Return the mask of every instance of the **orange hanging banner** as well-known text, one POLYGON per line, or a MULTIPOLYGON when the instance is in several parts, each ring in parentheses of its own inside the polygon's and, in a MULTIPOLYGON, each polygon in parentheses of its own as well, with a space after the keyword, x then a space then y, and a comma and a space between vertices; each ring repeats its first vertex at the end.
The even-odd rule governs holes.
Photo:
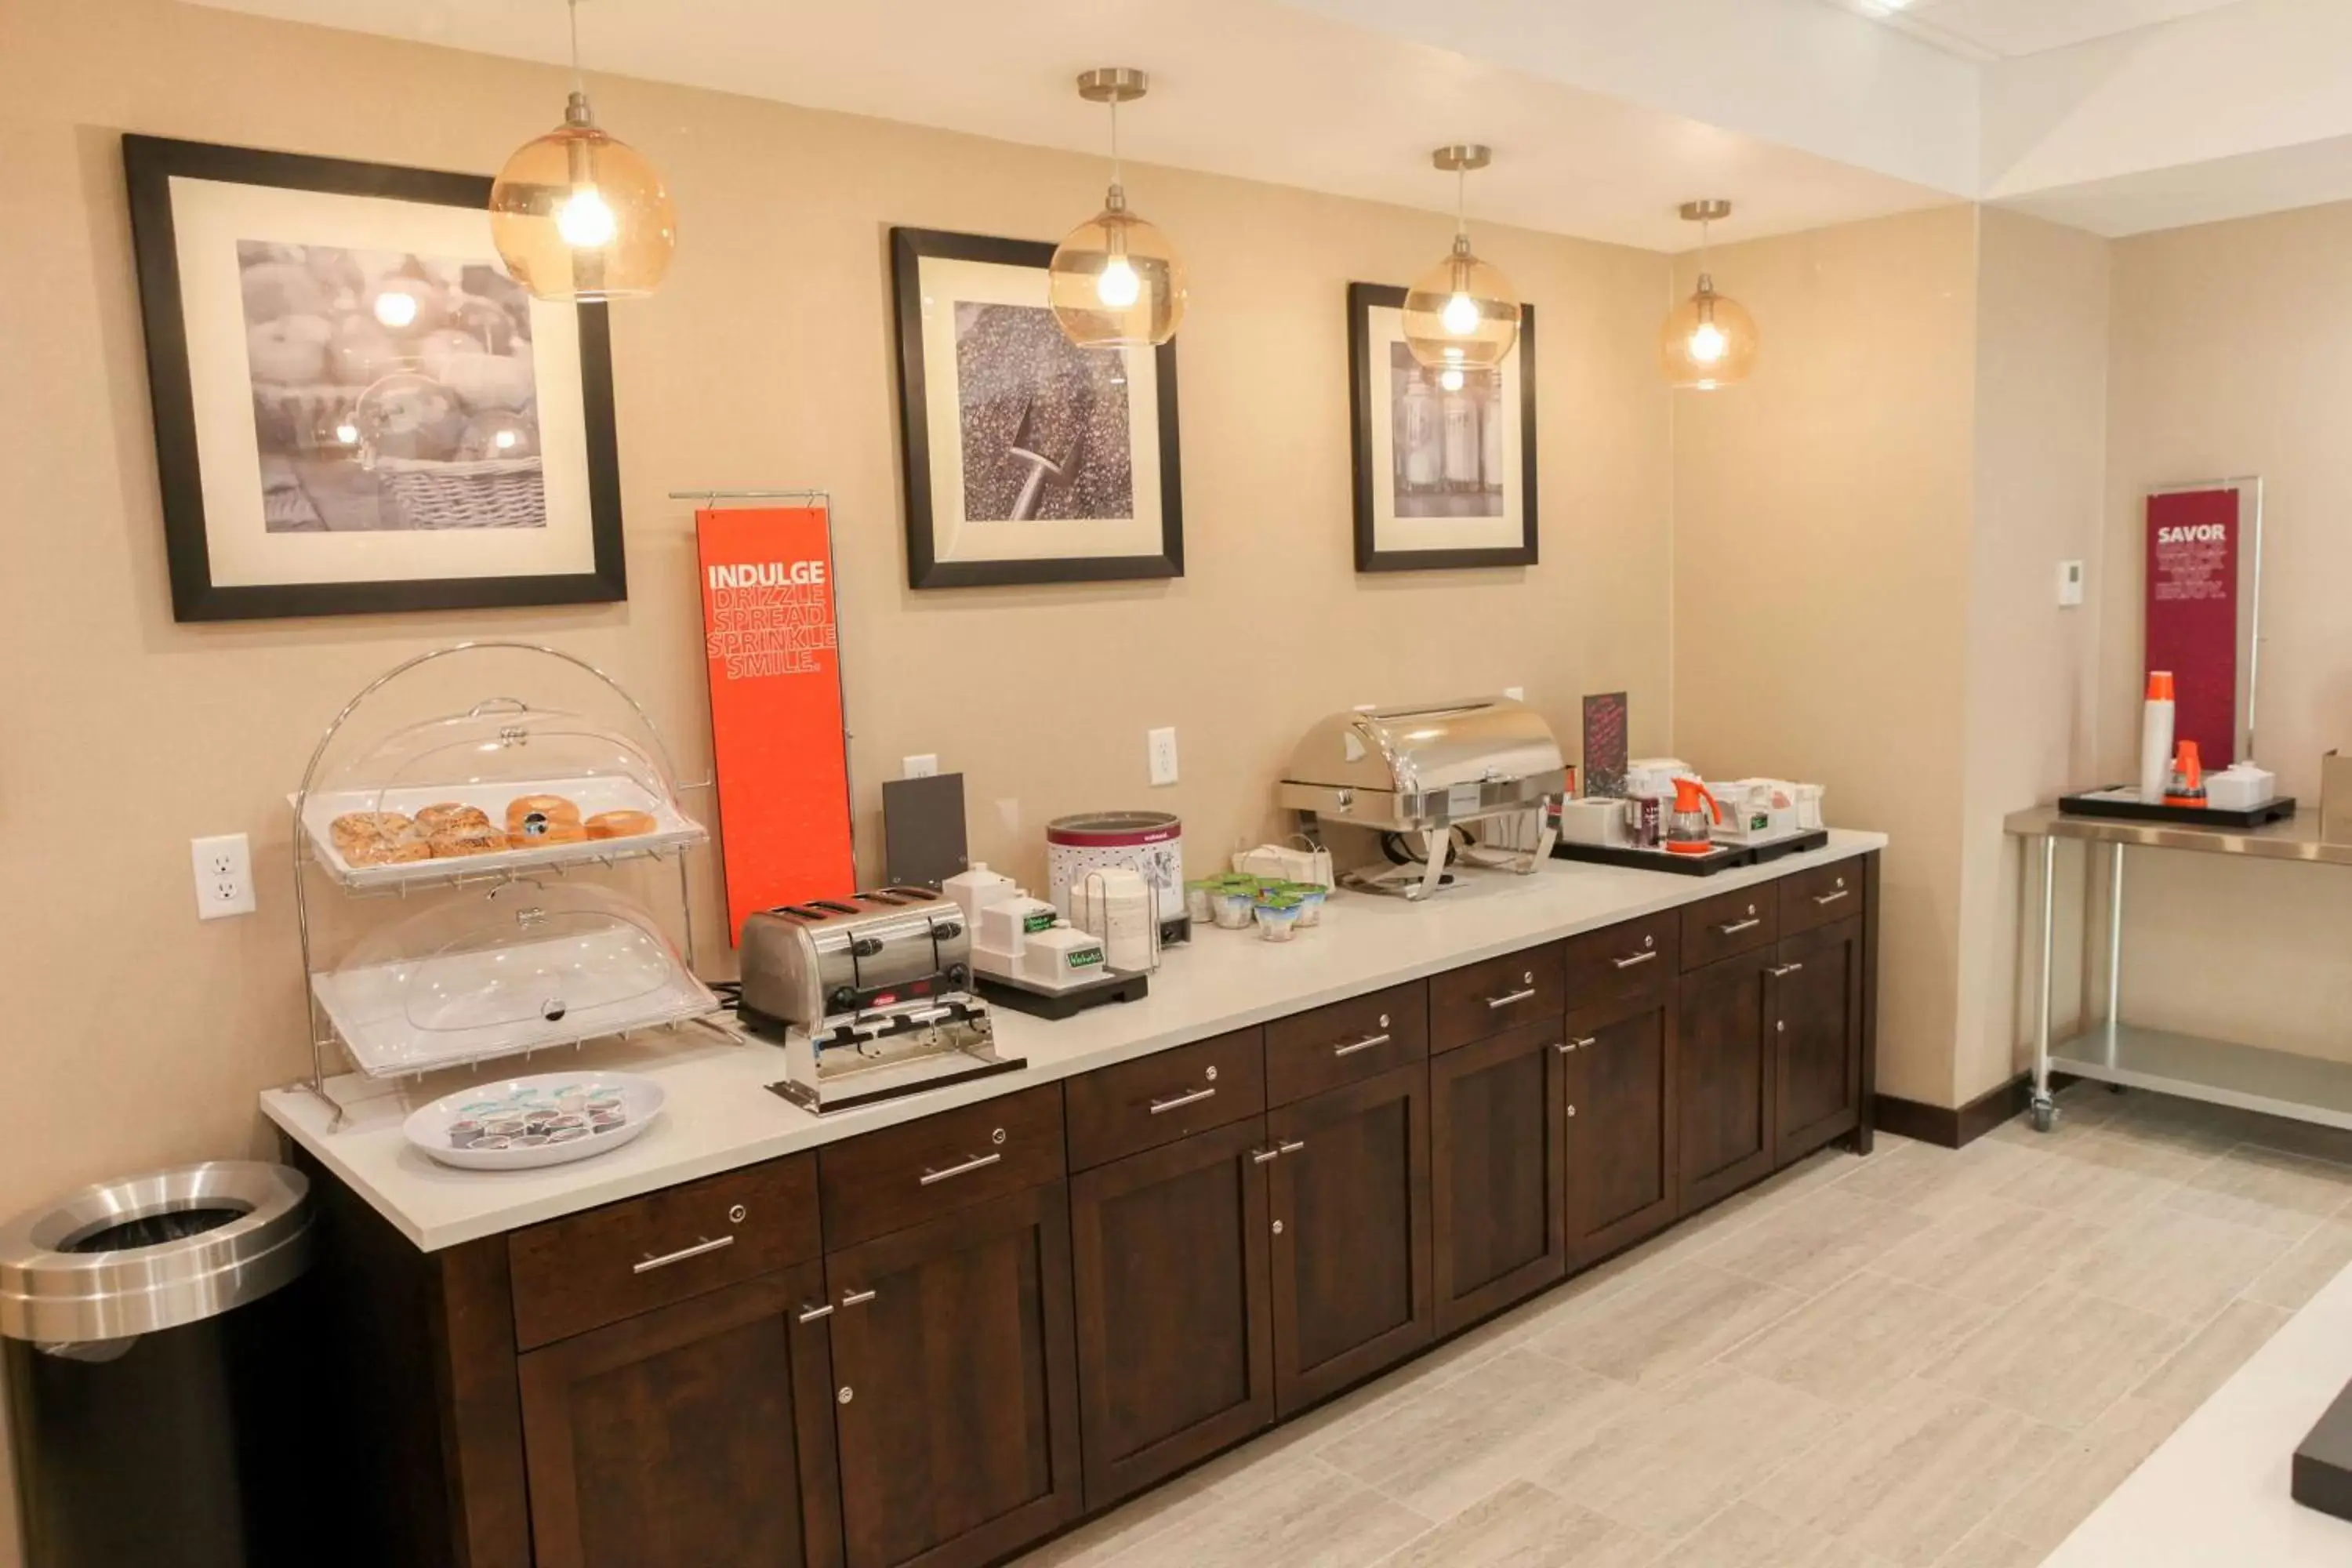
POLYGON ((698 510, 697 521, 719 824, 731 943, 749 913, 781 904, 847 894, 856 885, 829 515, 822 506, 698 510))

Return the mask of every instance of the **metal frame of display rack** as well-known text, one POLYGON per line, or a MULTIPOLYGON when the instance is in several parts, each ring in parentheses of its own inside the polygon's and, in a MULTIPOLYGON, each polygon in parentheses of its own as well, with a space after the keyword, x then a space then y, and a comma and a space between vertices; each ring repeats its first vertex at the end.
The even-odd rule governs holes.
MULTIPOLYGON (((457 861, 421 861, 366 869, 396 873, 359 879, 340 871, 311 850, 308 810, 323 759, 359 710, 385 688, 419 668, 454 656, 496 650, 550 658, 593 678, 622 701, 650 741, 666 785, 677 792, 709 789, 713 781, 680 782, 667 743, 648 712, 615 679, 584 658, 544 645, 511 640, 487 639, 457 644, 419 654, 386 670, 349 700, 322 732, 294 795, 291 857, 302 980, 310 1028, 311 1071, 304 1085, 334 1113, 331 1131, 341 1127, 346 1108, 327 1089, 331 1052, 352 1053, 323 1013, 313 970, 313 932, 306 869, 316 867, 352 898, 397 897, 565 878, 575 868, 612 868, 630 861, 677 858, 679 913, 688 973, 695 976, 699 962, 687 851, 708 839, 708 827, 687 819, 694 832, 643 847, 628 847, 619 840, 594 840, 530 851, 533 860, 485 869, 457 861)), ((592 1038, 629 1037, 640 1031, 633 1028, 431 1062, 413 1072, 374 1073, 353 1057, 352 1068, 373 1077, 409 1077, 495 1059, 583 1046, 592 1038)), ((709 1020, 706 1013, 642 1026, 670 1029, 709 1020)), ((740 1035, 713 1025, 720 1035, 740 1042, 740 1035)))
POLYGON ((2066 815, 2045 805, 2011 815, 2003 824, 2008 835, 2041 840, 2039 870, 2042 971, 2030 1109, 2035 1129, 2048 1132, 2058 1113, 2049 1085, 2053 1072, 2339 1128, 2352 1129, 2352 1065, 2263 1047, 2129 1025, 2119 1017, 2125 849, 2131 847, 2236 856, 2296 864, 2352 867, 2352 845, 2323 841, 2316 813, 2247 830, 2066 815), (2053 1045, 2052 1036, 2056 897, 2056 848, 2061 838, 2106 844, 2110 851, 2105 944, 2107 964, 2105 1016, 2053 1045))

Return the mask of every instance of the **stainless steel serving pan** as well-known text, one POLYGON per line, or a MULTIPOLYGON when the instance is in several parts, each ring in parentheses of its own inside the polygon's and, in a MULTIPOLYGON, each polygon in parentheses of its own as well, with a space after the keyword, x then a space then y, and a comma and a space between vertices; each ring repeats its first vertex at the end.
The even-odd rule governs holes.
POLYGON ((1298 742, 1277 789, 1277 805, 1326 820, 1396 832, 1435 829, 1511 812, 1531 811, 1567 790, 1565 763, 1557 742, 1542 718, 1520 701, 1498 698, 1419 707, 1382 708, 1338 713, 1320 721, 1298 742))

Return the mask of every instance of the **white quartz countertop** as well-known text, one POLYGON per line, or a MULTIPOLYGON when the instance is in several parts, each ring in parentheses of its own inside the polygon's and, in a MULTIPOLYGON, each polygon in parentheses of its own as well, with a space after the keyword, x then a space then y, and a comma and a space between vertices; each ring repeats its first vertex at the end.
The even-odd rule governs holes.
POLYGON ((2262 1568, 2341 1568, 2352 1560, 2352 1523, 2301 1506, 2290 1495, 2293 1452, 2352 1378, 2352 1268, 2326 1286, 2177 1429, 2046 1560, 2045 1568, 2213 1568, 2223 1564, 2262 1568))
POLYGON ((1698 878, 1553 860, 1530 877, 1479 871, 1424 903, 1348 893, 1330 900, 1321 924, 1287 943, 1266 942, 1248 932, 1212 930, 1167 952, 1147 998, 1051 1022, 997 1008, 999 1050, 1026 1057, 1026 1068, 817 1118, 765 1088, 784 1075, 783 1051, 763 1044, 736 1044, 698 1027, 663 1035, 394 1083, 341 1077, 327 1086, 348 1114, 337 1131, 331 1110, 302 1085, 264 1092, 263 1113, 425 1250, 436 1250, 780 1156, 1288 1015, 1542 942, 1619 922, 1885 847, 1885 835, 1833 829, 1827 846, 1769 864, 1698 878), (664 1085, 667 1105, 654 1127, 628 1145, 575 1163, 524 1172, 461 1171, 436 1163, 405 1142, 402 1123, 415 1107, 481 1080, 573 1067, 646 1072, 664 1085))

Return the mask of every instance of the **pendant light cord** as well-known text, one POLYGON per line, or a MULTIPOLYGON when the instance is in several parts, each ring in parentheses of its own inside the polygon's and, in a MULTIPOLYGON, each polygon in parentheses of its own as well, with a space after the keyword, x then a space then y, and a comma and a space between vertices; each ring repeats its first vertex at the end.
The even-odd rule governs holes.
POLYGON ((1111 155, 1113 165, 1112 185, 1115 189, 1123 185, 1123 178, 1118 132, 1118 117, 1119 100, 1116 95, 1109 99, 1111 155))
POLYGON ((582 68, 578 28, 578 0, 567 0, 572 81, 572 91, 584 94, 584 78, 582 68))
POLYGON ((1466 166, 1457 166, 1457 238, 1466 234, 1466 166))

